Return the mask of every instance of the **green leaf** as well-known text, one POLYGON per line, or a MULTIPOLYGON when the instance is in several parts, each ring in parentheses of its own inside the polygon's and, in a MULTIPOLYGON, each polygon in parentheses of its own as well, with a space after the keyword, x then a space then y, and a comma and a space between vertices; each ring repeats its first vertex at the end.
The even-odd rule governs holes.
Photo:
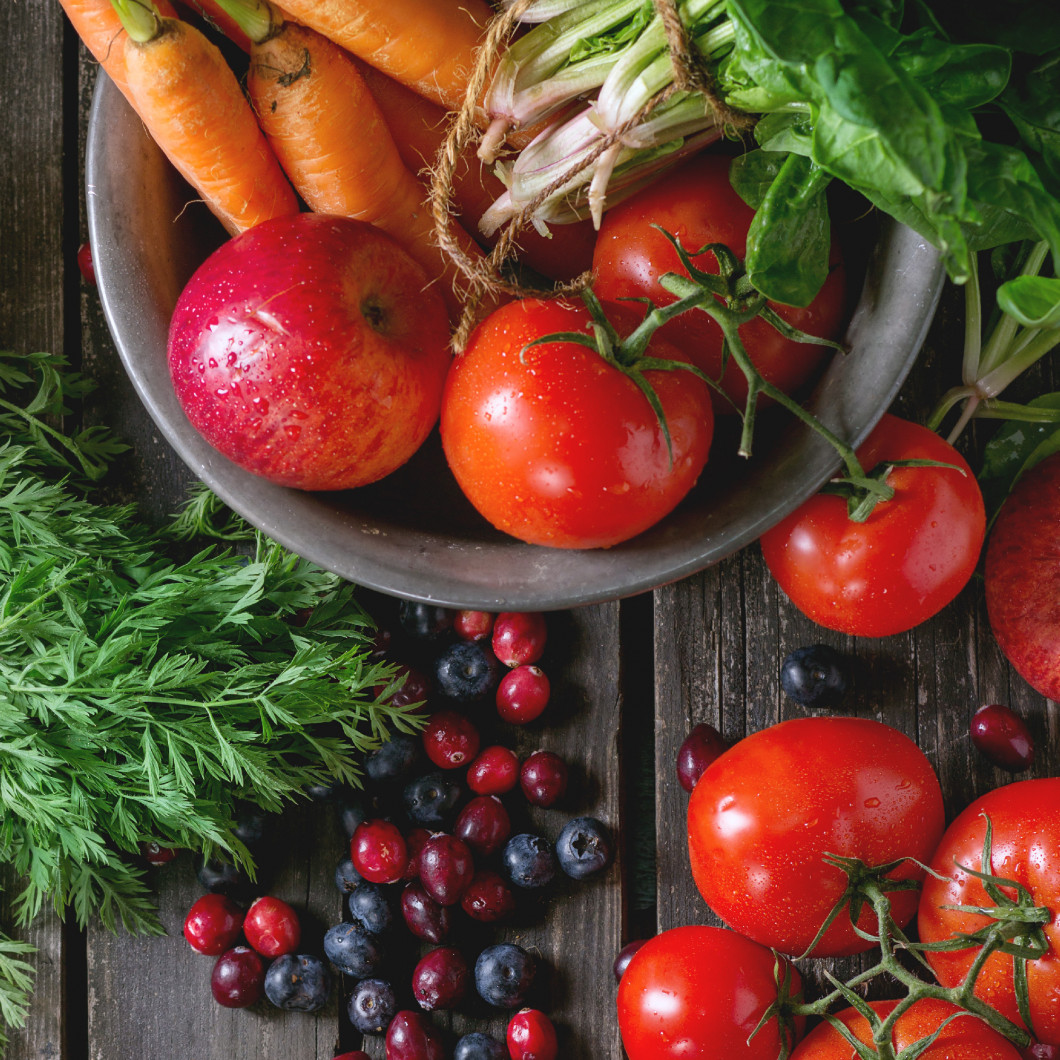
POLYGON ((1022 276, 1007 282, 998 289, 997 301, 1000 308, 1024 326, 1034 328, 1060 328, 1060 277, 1022 276))
MULTIPOLYGON (((978 476, 988 514, 995 514, 1021 475, 1050 454, 1060 450, 1060 425, 1052 423, 1011 422, 1003 425, 984 448, 983 464, 978 476)), ((1060 409, 1060 392, 1042 395, 1029 402, 1032 407, 1060 409)))

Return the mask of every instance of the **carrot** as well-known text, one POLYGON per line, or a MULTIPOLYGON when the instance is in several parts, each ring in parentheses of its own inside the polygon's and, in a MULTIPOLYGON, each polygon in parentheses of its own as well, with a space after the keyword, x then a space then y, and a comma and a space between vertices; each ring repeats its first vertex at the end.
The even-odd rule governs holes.
POLYGON ((270 218, 299 212, 298 200, 264 137, 237 80, 218 49, 194 27, 177 19, 161 18, 143 6, 143 0, 111 0, 129 34, 124 54, 129 97, 152 137, 181 174, 196 189, 230 234, 236 234, 270 218))
POLYGON ((457 110, 463 101, 476 50, 492 11, 486 0, 285 0, 283 7, 292 18, 312 28, 391 77, 450 110, 457 110))
MULTIPOLYGON (((239 21, 252 42, 246 88, 272 149, 303 200, 315 212, 337 214, 368 222, 391 235, 439 282, 452 316, 459 315, 467 286, 462 273, 436 245, 433 218, 427 206, 425 188, 404 163, 384 119, 349 55, 339 46, 308 27, 286 20, 273 8, 265 18, 259 17, 265 6, 258 0, 219 0, 222 6, 239 21)), ((461 242, 468 253, 482 254, 466 231, 461 242)))
MULTIPOLYGON (((86 47, 117 87, 127 96, 127 90, 124 55, 126 37, 122 23, 109 0, 59 0, 71 24, 86 47)), ((159 0, 158 6, 160 14, 172 18, 175 13, 167 0, 159 0)))
POLYGON ((197 14, 245 52, 249 52, 251 43, 236 21, 214 0, 180 0, 182 7, 197 14))

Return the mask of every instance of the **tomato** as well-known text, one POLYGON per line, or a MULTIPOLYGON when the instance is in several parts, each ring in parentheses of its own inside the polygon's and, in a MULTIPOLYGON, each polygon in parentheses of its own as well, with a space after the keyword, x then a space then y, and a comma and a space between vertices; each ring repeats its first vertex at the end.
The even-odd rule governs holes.
MULTIPOLYGON (((754 1037, 748 1040, 768 1007, 777 1000, 778 991, 774 973, 777 959, 769 950, 733 932, 710 926, 685 926, 666 931, 645 942, 633 956, 620 981, 618 992, 618 1021, 628 1060, 776 1060, 780 1051, 781 1031, 775 1016, 754 1037)), ((797 994, 801 986, 798 974, 790 965, 789 995, 797 994)), ((800 1018, 794 1027, 798 1036, 804 1023, 800 1018)))
MULTIPOLYGON (((464 353, 455 360, 444 391, 440 428, 443 447, 454 476, 474 507, 498 529, 530 543, 566 548, 606 547, 636 535, 669 513, 692 488, 707 460, 713 431, 713 418, 707 384, 687 370, 650 370, 643 373, 659 397, 672 442, 672 460, 661 425, 647 398, 631 378, 594 351, 574 342, 560 341, 527 348, 530 341, 561 332, 591 333, 591 317, 586 306, 559 300, 530 299, 506 304, 489 316, 474 332, 464 353)), ((649 356, 686 361, 679 351, 656 339, 648 348, 649 356)), ((608 307, 609 318, 631 329, 632 317, 623 307, 608 307)))
MULTIPOLYGON (((949 826, 929 865, 944 879, 927 878, 923 890, 918 917, 919 934, 925 942, 939 941, 959 932, 972 932, 991 922, 988 918, 947 906, 994 906, 981 881, 959 866, 987 872, 1022 884, 1030 894, 1033 905, 1047 908, 1052 915, 1043 928, 1050 952, 1026 964, 1031 1018, 1038 1041, 1060 1046, 1060 894, 1060 777, 1019 781, 988 792, 965 809, 949 826), (991 823, 991 865, 981 864, 987 816, 991 823)), ((1014 1022, 1022 1026, 1015 999, 1012 958, 996 952, 987 958, 976 984, 976 994, 1014 1022)), ((979 948, 972 947, 951 952, 925 953, 939 981, 946 987, 962 981, 979 948)), ((1014 896, 1014 888, 1004 888, 1005 893, 1014 896)))
MULTIPOLYGON (((897 1019, 892 1038, 896 1051, 906 1048, 938 1031, 938 1038, 918 1055, 918 1060, 1021 1060, 1019 1049, 977 1017, 970 1014, 954 1015, 962 1011, 948 1002, 934 999, 923 999, 916 1002, 897 1019)), ((830 1023, 822 1022, 810 1032, 792 1054, 790 1060, 853 1060, 854 1052, 849 1042, 830 1023)), ((872 1044, 872 1033, 867 1019, 853 1008, 834 1014, 861 1042, 872 1044)), ((884 1019, 898 1002, 871 1002, 871 1008, 884 1019)))
MULTIPOLYGON (((692 873, 701 894, 716 914, 732 928, 762 944, 792 955, 803 955, 846 887, 846 874, 823 860, 826 854, 857 858, 874 868, 902 858, 927 861, 944 830, 944 809, 939 781, 924 753, 903 733, 874 720, 845 717, 806 717, 786 721, 743 738, 707 767, 691 794, 688 811, 688 838, 692 873)), ((815 956, 839 956, 866 950, 873 944, 857 936, 846 913, 837 917, 812 952, 815 956)), ((892 914, 899 926, 909 922, 916 913, 917 891, 891 892, 892 914)), ((888 873, 890 879, 920 878, 924 873, 910 860, 888 873)), ((878 923, 868 906, 858 919, 859 927, 874 933, 878 923)))
POLYGON ((905 632, 936 614, 960 592, 974 572, 985 535, 985 510, 979 485, 964 458, 938 435, 924 427, 886 413, 856 454, 865 470, 896 460, 927 459, 956 467, 899 467, 888 472, 885 482, 895 491, 892 499, 878 503, 863 523, 850 520, 844 498, 822 492, 815 495, 761 537, 762 553, 773 576, 796 607, 820 625, 852 635, 876 637, 905 632))
MULTIPOLYGON (((746 252, 747 231, 755 213, 730 186, 728 157, 706 153, 691 159, 633 196, 609 209, 603 218, 593 258, 594 288, 601 299, 648 298, 658 305, 669 305, 675 298, 657 282, 665 272, 685 273, 675 249, 657 225, 679 239, 683 248, 691 252, 711 243, 722 243, 742 259, 746 252)), ((791 341, 759 317, 742 326, 741 339, 757 369, 769 381, 790 394, 813 376, 829 354, 826 346, 791 341)), ((667 324, 661 333, 685 350, 711 378, 720 379, 725 391, 742 411, 747 397, 746 377, 735 363, 723 366, 721 329, 706 313, 690 310, 667 324)), ((838 338, 845 315, 845 273, 837 245, 832 256, 834 267, 814 301, 806 308, 771 306, 796 328, 810 334, 832 339, 838 338)), ((704 254, 692 259, 701 270, 718 272, 713 254, 704 254)), ((728 401, 716 401, 716 412, 733 411, 728 401)))

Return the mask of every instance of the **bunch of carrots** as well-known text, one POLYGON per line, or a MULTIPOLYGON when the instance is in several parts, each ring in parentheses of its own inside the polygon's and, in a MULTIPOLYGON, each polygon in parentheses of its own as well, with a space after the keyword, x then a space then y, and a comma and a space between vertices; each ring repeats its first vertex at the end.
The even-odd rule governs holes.
MULTIPOLYGON (((168 0, 59 0, 79 36, 139 116, 152 137, 232 236, 264 221, 303 209, 346 216, 371 223, 394 237, 440 286, 455 324, 468 296, 465 274, 437 244, 434 221, 427 202, 428 168, 445 140, 449 113, 462 104, 475 52, 492 12, 485 0, 287 0, 283 10, 268 0, 186 0, 195 18, 182 18, 168 0), (196 25, 200 15, 249 54, 245 87, 209 36, 196 25)), ((520 252, 521 261, 550 279, 565 279, 584 269, 592 255, 592 232, 574 225, 557 243, 530 233, 520 252)), ((499 181, 468 151, 454 186, 454 212, 473 226, 498 193, 499 181)), ((484 251, 463 226, 450 226, 464 254, 476 258, 484 251)))

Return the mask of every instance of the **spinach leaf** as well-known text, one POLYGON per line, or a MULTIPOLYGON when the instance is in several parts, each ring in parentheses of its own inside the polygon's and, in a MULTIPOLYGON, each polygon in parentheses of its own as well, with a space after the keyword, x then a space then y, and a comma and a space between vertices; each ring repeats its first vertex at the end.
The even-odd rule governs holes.
MULTIPOLYGON (((1005 423, 985 446, 982 468, 978 477, 983 493, 988 516, 993 517, 1018 479, 1024 472, 1052 453, 1060 450, 1060 426, 1056 422, 1046 423, 1014 421, 1005 423)), ((1060 393, 1049 393, 1036 398, 1027 403, 1032 407, 1057 410, 1060 416, 1060 393)))

